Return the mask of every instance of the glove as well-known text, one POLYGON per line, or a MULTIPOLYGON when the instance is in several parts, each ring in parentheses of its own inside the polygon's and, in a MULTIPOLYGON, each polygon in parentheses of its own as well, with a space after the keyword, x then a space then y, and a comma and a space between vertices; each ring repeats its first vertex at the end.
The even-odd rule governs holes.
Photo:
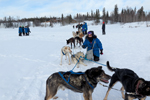
POLYGON ((82 45, 82 48, 85 48, 85 45, 82 45))
POLYGON ((103 50, 101 50, 100 54, 103 55, 103 50))

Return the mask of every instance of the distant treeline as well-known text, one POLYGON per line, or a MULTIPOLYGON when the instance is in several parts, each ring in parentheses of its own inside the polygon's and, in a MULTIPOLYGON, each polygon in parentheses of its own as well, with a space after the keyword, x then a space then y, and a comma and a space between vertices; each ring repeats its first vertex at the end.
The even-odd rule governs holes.
POLYGON ((134 9, 129 7, 125 8, 127 9, 122 9, 120 13, 119 13, 117 5, 115 5, 114 10, 111 12, 106 11, 104 7, 101 15, 99 10, 98 8, 95 12, 92 10, 91 9, 91 13, 81 14, 77 13, 72 19, 72 15, 69 15, 65 17, 64 16, 62 13, 61 17, 42 17, 28 18, 24 18, 20 19, 19 17, 15 18, 10 16, 8 17, 4 17, 4 18, 0 20, 0 25, 4 24, 3 25, 8 28, 11 27, 18 27, 23 25, 24 26, 30 26, 32 25, 33 27, 38 26, 45 26, 46 24, 47 23, 49 23, 49 26, 52 27, 54 23, 61 23, 59 24, 64 25, 72 23, 77 23, 89 20, 89 21, 93 20, 95 23, 96 24, 100 23, 100 19, 104 21, 106 24, 109 20, 112 24, 117 22, 124 23, 132 22, 145 21, 150 21, 150 12, 148 12, 144 11, 144 7, 143 6, 139 9, 137 11, 136 6, 134 9), (46 23, 44 24, 40 24, 42 23, 46 23))

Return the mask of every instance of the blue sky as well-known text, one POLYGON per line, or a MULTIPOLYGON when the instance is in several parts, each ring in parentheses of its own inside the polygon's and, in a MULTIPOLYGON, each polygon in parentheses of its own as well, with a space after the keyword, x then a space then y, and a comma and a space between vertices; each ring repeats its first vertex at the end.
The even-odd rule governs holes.
POLYGON ((135 8, 139 9, 142 5, 144 8, 144 10, 150 12, 150 6, 149 8, 150 0, 0 0, 0 18, 2 18, 6 16, 10 16, 23 18, 36 17, 36 16, 39 17, 48 16, 46 17, 52 16, 61 17, 62 12, 64 15, 65 16, 70 14, 73 16, 77 14, 78 13, 86 14, 88 11, 90 14, 91 10, 96 11, 96 9, 100 9, 100 13, 102 11, 105 6, 106 11, 112 12, 114 8, 115 4, 117 4, 120 12, 122 8, 130 7, 133 8, 137 7, 135 8))

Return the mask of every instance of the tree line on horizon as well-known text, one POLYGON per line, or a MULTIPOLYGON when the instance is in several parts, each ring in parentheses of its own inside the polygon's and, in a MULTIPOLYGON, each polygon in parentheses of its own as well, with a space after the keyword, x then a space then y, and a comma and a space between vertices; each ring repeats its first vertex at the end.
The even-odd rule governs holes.
POLYGON ((2 24, 7 28, 14 27, 18 27, 23 25, 30 26, 31 26, 31 21, 33 26, 33 27, 40 26, 45 26, 46 24, 45 25, 41 25, 41 23, 50 23, 49 26, 52 27, 53 27, 53 24, 57 23, 61 23, 59 24, 64 25, 74 23, 79 23, 85 21, 91 21, 93 20, 95 24, 99 24, 100 23, 100 19, 107 24, 109 20, 111 24, 119 22, 122 23, 136 22, 143 21, 150 21, 150 12, 148 12, 144 11, 144 7, 143 6, 139 9, 137 11, 136 7, 133 9, 129 7, 125 8, 127 9, 122 9, 120 13, 119 13, 117 5, 115 5, 114 10, 111 12, 110 13, 103 8, 102 12, 102 16, 100 13, 99 9, 96 9, 96 11, 91 10, 91 13, 82 14, 78 13, 77 13, 73 18, 71 14, 64 17, 63 13, 61 16, 62 17, 42 17, 28 18, 24 18, 20 19, 19 17, 15 18, 10 16, 8 17, 4 17, 4 18, 0 20, 0 25, 2 24))

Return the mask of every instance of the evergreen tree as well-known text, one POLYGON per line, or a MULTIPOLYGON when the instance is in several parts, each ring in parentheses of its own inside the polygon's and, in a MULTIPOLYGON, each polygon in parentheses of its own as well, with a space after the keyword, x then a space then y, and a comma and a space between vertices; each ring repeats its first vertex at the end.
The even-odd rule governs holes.
POLYGON ((70 14, 69 19, 69 24, 72 23, 72 16, 70 14))
POLYGON ((99 19, 100 18, 99 9, 96 10, 95 19, 96 19, 95 22, 98 23, 100 22, 99 19))
POLYGON ((106 20, 105 8, 103 8, 103 22, 107 21, 106 20))
POLYGON ((137 15, 138 13, 138 21, 144 21, 145 16, 145 12, 142 10, 144 10, 143 6, 138 10, 137 15))
POLYGON ((63 26, 64 24, 64 18, 62 13, 61 20, 63 26))
POLYGON ((91 10, 91 17, 93 20, 94 17, 93 10, 91 10))
POLYGON ((89 17, 89 15, 87 11, 86 21, 89 17))
POLYGON ((119 14, 118 13, 118 8, 116 3, 114 10, 114 21, 117 22, 118 22, 118 18, 119 14))
POLYGON ((107 10, 106 17, 105 23, 107 24, 109 19, 109 14, 107 10))

